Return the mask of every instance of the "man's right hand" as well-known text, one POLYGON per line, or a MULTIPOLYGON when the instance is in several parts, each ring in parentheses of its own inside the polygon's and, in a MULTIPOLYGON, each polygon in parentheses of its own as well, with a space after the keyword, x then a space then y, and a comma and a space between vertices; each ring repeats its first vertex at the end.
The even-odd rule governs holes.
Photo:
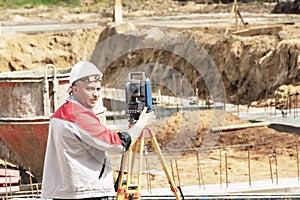
POLYGON ((153 111, 152 111, 148 113, 147 112, 147 107, 145 107, 139 117, 139 119, 136 123, 136 125, 142 128, 143 128, 152 124, 153 121, 155 116, 153 111))
POLYGON ((145 127, 151 125, 154 118, 155 117, 154 112, 151 112, 147 113, 147 108, 145 107, 139 117, 139 119, 128 131, 128 132, 130 135, 132 140, 131 145, 133 145, 140 136, 141 133, 145 127))

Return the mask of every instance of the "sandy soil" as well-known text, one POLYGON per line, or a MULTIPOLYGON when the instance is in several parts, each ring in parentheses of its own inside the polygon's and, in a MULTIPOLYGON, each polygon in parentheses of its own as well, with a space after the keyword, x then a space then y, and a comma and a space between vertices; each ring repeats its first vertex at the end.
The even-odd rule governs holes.
MULTIPOLYGON (((299 163, 298 152, 299 135, 292 133, 279 132, 266 126, 251 128, 247 128, 222 132, 216 135, 209 135, 207 131, 211 123, 211 111, 201 111, 199 112, 177 113, 162 122, 156 122, 152 127, 155 133, 160 146, 163 151, 163 157, 166 161, 166 165, 170 172, 174 177, 176 184, 183 186, 200 185, 204 188, 206 184, 228 184, 242 182, 250 182, 261 180, 269 180, 270 184, 281 178, 297 178, 299 173, 297 162, 299 163), (198 127, 197 132, 191 134, 193 125, 189 128, 179 129, 180 126, 185 127, 186 122, 190 124, 196 123, 198 127), (214 140, 204 148, 203 144, 206 136, 214 140), (174 143, 177 139, 176 146, 168 146, 170 143, 174 143), (182 137, 178 141, 178 135, 185 135, 182 137), (197 113, 199 114, 199 122, 197 119, 197 113), (197 134, 196 138, 192 134, 197 134), (160 129, 157 133, 156 128, 160 129)), ((145 143, 148 149, 147 160, 144 164, 143 170, 148 171, 152 171, 151 175, 143 174, 143 189, 162 187, 168 187, 168 182, 158 159, 157 154, 153 153, 153 145, 146 136, 145 143)), ((226 113, 225 116, 224 126, 239 124, 247 124, 250 122, 241 120, 236 116, 230 113, 226 113)), ((114 166, 118 166, 119 162, 119 157, 114 162, 114 166)), ((133 178, 133 183, 137 180, 133 178)))

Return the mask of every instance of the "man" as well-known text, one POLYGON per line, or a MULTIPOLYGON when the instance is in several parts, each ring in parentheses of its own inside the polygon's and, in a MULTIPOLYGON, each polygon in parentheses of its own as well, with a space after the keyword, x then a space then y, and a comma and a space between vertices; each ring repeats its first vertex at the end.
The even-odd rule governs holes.
POLYGON ((44 167, 42 186, 42 198, 65 199, 107 199, 108 195, 114 194, 113 179, 111 164, 108 158, 108 152, 123 153, 128 149, 132 141, 136 140, 144 127, 152 121, 152 113, 146 113, 146 109, 143 110, 138 121, 126 132, 118 133, 108 129, 100 122, 98 117, 94 114, 93 110, 96 106, 100 96, 101 82, 102 74, 95 65, 87 61, 82 61, 73 66, 70 75, 70 95, 64 104, 55 112, 51 118, 49 126, 49 132, 44 167))

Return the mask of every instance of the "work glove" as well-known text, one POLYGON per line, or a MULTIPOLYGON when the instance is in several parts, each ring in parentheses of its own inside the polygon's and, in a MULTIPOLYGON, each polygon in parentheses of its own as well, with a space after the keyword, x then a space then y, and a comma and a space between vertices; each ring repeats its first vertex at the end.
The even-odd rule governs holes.
POLYGON ((131 137, 128 132, 119 132, 116 134, 118 134, 122 142, 122 144, 126 151, 127 151, 130 146, 132 139, 131 141, 131 137))
POLYGON ((151 125, 153 120, 155 117, 154 112, 151 112, 147 113, 147 107, 145 107, 140 115, 138 120, 128 131, 128 132, 132 138, 132 144, 137 140, 135 139, 139 138, 140 134, 145 127, 151 125))
POLYGON ((147 107, 144 107, 143 111, 142 112, 139 117, 138 122, 137 120, 136 125, 142 128, 142 129, 147 126, 151 125, 154 118, 154 112, 150 111, 152 112, 147 113, 147 107))

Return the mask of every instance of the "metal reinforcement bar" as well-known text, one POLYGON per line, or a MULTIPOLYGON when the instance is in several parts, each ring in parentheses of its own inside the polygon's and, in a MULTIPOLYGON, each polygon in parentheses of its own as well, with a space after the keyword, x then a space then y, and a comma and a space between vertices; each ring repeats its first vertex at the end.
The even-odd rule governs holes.
POLYGON ((212 132, 226 131, 242 129, 256 127, 264 126, 268 126, 272 123, 266 122, 258 122, 256 123, 240 124, 227 126, 217 127, 211 129, 212 132))
POLYGON ((166 153, 180 152, 195 151, 207 150, 222 149, 234 148, 247 147, 256 147, 265 145, 269 144, 268 142, 265 142, 261 143, 254 143, 256 144, 250 143, 233 145, 217 146, 205 147, 193 148, 177 149, 165 149, 161 152, 166 153))

